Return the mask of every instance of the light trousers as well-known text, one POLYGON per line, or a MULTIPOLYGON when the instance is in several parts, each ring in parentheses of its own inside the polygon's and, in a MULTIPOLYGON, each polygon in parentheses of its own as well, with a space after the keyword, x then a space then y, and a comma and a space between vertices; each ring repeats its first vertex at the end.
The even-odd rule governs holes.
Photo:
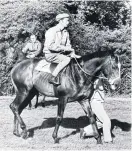
POLYGON ((45 54, 45 56, 48 61, 53 63, 57 63, 57 66, 53 72, 52 75, 56 77, 60 71, 70 63, 71 58, 65 55, 56 53, 51 53, 49 54, 45 54))
MULTIPOLYGON (((104 108, 103 104, 104 103, 99 100, 95 99, 94 98, 91 102, 91 107, 93 112, 96 116, 97 118, 97 122, 96 120, 98 128, 98 129, 103 128, 104 141, 107 142, 108 142, 112 141, 111 132, 111 123, 110 119, 107 114, 104 108)), ((84 129, 86 136, 93 136, 94 132, 93 134, 93 130, 92 125, 87 125, 89 126, 84 127, 84 129)))

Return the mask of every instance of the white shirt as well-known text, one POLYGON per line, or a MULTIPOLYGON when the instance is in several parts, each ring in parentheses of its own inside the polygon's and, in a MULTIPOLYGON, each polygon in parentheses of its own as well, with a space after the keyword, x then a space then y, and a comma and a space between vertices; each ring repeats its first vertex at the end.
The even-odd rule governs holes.
POLYGON ((102 80, 101 79, 97 79, 94 83, 94 92, 92 96, 91 101, 94 100, 104 102, 105 93, 104 92, 104 88, 102 82, 102 80))
POLYGON ((61 30, 61 26, 59 24, 55 26, 46 31, 45 38, 45 40, 43 52, 46 53, 51 53, 50 50, 52 51, 56 51, 56 52, 60 51, 61 48, 63 50, 64 47, 69 47, 67 48, 71 49, 71 46, 69 38, 69 34, 66 29, 61 30))
POLYGON ((41 44, 37 39, 35 43, 29 42, 28 42, 24 48, 22 50, 23 53, 27 53, 26 57, 29 58, 30 58, 30 54, 31 55, 37 56, 41 51, 41 44))

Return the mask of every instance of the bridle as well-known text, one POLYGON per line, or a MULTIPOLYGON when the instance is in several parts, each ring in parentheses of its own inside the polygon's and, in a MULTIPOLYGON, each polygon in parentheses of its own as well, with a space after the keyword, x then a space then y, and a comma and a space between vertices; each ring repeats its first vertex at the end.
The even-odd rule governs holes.
MULTIPOLYGON (((83 69, 78 62, 76 58, 74 58, 78 66, 82 71, 84 73, 89 76, 93 77, 93 75, 90 74, 83 69)), ((103 79, 108 80, 108 78, 100 76, 94 76, 95 77, 100 78, 98 79, 103 79)))
MULTIPOLYGON (((85 71, 80 65, 75 57, 74 58, 78 66, 81 70, 82 72, 89 76, 98 78, 99 79, 107 80, 108 82, 109 79, 105 77, 99 76, 94 76, 85 71)), ((121 65, 119 61, 119 55, 118 58, 118 65, 117 63, 119 71, 119 75, 118 78, 115 79, 115 80, 121 77, 121 65)), ((109 60, 112 65, 113 65, 111 58, 111 56, 109 60)), ((93 84, 95 84, 91 81, 88 81, 93 84)))

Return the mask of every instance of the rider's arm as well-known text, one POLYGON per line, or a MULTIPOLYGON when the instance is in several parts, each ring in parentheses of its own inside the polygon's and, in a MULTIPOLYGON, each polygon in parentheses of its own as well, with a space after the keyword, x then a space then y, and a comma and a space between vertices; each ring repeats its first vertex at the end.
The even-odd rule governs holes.
POLYGON ((63 51, 67 51, 71 49, 70 40, 67 44, 67 46, 61 45, 60 46, 59 40, 57 43, 56 38, 56 32, 53 28, 51 29, 50 29, 46 32, 45 37, 45 42, 43 51, 44 53, 49 50, 58 52, 63 51))
POLYGON ((55 43, 56 33, 54 30, 50 29, 46 32, 45 37, 45 42, 43 51, 44 53, 48 50, 56 51, 57 52, 61 50, 57 49, 60 47, 55 43))
POLYGON ((69 33, 67 31, 67 37, 66 44, 65 48, 67 52, 68 51, 74 52, 74 50, 71 45, 71 43, 69 37, 69 33))

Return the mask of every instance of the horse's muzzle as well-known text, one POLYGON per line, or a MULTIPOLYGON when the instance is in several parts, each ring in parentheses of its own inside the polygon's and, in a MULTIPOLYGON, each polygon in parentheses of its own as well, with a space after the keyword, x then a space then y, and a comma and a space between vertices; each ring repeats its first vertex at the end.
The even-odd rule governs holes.
POLYGON ((121 83, 121 78, 117 77, 119 78, 117 78, 113 80, 109 80, 110 87, 112 90, 116 90, 120 87, 121 83))

